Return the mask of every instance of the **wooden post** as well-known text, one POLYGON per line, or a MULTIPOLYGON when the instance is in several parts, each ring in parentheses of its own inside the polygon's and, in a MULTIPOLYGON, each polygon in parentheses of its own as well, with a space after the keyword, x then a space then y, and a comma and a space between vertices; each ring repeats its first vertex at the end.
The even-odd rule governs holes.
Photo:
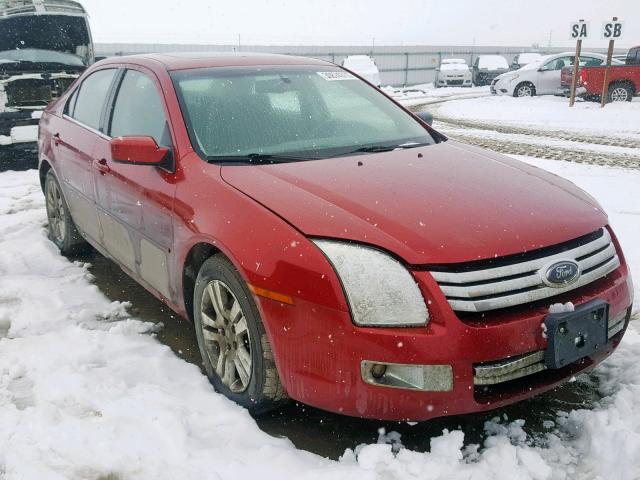
POLYGON ((578 39, 576 45, 573 73, 570 92, 570 101, 569 106, 572 107, 575 102, 575 96, 577 83, 577 79, 579 70, 580 57, 581 51, 582 39, 578 39))
POLYGON ((604 107, 607 102, 608 92, 608 84, 609 70, 611 63, 613 53, 614 45, 614 41, 612 38, 609 42, 607 57, 605 70, 604 75, 603 86, 601 98, 601 107, 604 107))
MULTIPOLYGON (((601 97, 601 108, 603 108, 607 102, 608 92, 608 83, 609 71, 611 64, 614 47, 614 39, 612 36, 609 41, 607 57, 604 75, 603 83, 603 87, 601 97)), ((614 22, 618 21, 618 17, 613 17, 612 21, 614 22)))

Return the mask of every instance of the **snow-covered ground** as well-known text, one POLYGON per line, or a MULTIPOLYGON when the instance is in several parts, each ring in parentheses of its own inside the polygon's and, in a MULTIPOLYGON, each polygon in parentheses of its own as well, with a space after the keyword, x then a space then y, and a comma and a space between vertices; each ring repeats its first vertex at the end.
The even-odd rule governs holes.
POLYGON ((640 136, 640 97, 636 97, 632 103, 623 102, 607 104, 603 110, 599 103, 578 101, 571 109, 568 105, 568 99, 562 97, 544 96, 517 98, 506 96, 486 96, 481 98, 450 101, 438 106, 438 114, 446 118, 488 122, 499 120, 500 124, 521 127, 533 127, 545 130, 557 130, 578 132, 582 134, 601 133, 618 136, 640 136))
MULTIPOLYGON (((290 441, 265 435, 244 410, 214 392, 197 367, 183 361, 153 337, 154 325, 130 318, 125 304, 109 302, 92 282, 86 265, 65 260, 46 237, 44 201, 35 171, 0 173, 0 479, 243 479, 247 478, 400 479, 639 479, 640 466, 640 334, 631 327, 618 351, 596 370, 604 398, 594 409, 557 412, 557 420, 545 436, 530 436, 523 421, 486 423, 483 445, 468 445, 461 430, 446 431, 432 439, 429 453, 400 448, 395 434, 380 435, 380 443, 349 449, 338 462, 296 449, 290 441)), ((636 296, 640 297, 640 172, 524 158, 524 160, 568 177, 597 197, 609 212, 636 278, 636 296)))
POLYGON ((383 91, 407 107, 431 103, 439 102, 445 99, 463 98, 473 98, 485 96, 490 96, 489 86, 464 88, 462 87, 447 87, 435 88, 433 83, 425 83, 402 88, 389 86, 381 88, 383 91))

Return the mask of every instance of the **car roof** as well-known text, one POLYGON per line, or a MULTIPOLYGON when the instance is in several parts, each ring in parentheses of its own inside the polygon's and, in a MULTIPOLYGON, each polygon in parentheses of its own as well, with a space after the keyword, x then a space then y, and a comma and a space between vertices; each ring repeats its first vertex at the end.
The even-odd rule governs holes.
POLYGON ((329 62, 312 58, 278 54, 243 52, 203 52, 181 53, 157 53, 110 57, 100 62, 102 64, 118 64, 127 63, 138 64, 143 63, 147 64, 151 63, 160 64, 167 70, 171 71, 176 70, 215 67, 282 65, 322 65, 326 66, 333 65, 329 62))

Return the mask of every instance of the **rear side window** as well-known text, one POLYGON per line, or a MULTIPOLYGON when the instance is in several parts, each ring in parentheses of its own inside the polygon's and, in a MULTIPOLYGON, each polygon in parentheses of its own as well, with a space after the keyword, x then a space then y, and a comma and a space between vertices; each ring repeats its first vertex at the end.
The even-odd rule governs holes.
POLYGON ((152 136, 159 145, 167 145, 168 141, 166 127, 167 123, 160 95, 153 80, 146 75, 135 70, 127 70, 118 91, 112 117, 110 133, 111 137, 126 136, 152 136))
POLYGON ((86 78, 82 83, 77 93, 72 96, 69 103, 71 109, 67 112, 73 118, 82 123, 97 130, 100 126, 100 121, 103 107, 111 85, 117 70, 115 69, 107 69, 95 72, 86 78))

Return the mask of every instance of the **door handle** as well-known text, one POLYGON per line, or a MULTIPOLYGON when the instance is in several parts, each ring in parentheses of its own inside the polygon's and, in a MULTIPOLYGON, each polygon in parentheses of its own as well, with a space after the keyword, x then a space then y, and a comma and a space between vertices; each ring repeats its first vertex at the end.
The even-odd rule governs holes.
POLYGON ((53 141, 55 146, 58 146, 61 142, 60 134, 59 133, 55 133, 53 136, 53 141))
POLYGON ((110 172, 110 168, 108 164, 107 165, 107 160, 103 158, 103 159, 98 160, 94 160, 93 163, 94 168, 95 168, 100 171, 102 175, 103 175, 110 172))

